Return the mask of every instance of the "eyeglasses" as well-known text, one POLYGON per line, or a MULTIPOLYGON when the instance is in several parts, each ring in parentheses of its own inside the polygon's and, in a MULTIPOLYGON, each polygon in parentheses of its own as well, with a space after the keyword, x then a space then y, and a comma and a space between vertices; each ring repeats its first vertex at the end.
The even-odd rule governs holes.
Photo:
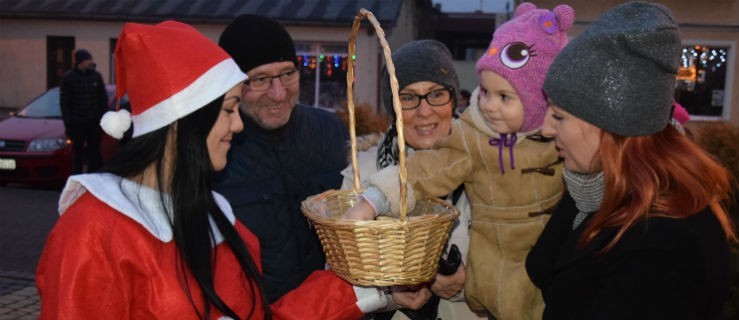
POLYGON ((279 79, 282 85, 285 86, 294 84, 299 78, 299 74, 297 69, 293 69, 274 76, 261 76, 250 79, 244 82, 249 88, 250 90, 257 91, 264 91, 270 89, 273 81, 275 78, 279 79))
POLYGON ((426 100, 429 105, 434 106, 441 106, 446 104, 451 101, 452 94, 452 90, 448 88, 443 88, 434 90, 424 95, 413 94, 409 93, 400 93, 399 96, 401 107, 404 110, 411 110, 420 106, 421 100, 426 100))

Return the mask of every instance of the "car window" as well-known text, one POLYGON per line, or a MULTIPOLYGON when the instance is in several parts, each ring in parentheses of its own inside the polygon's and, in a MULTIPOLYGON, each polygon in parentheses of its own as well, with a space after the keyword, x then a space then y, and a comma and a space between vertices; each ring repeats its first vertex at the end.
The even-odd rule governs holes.
POLYGON ((61 112, 59 98, 59 90, 50 90, 35 99, 22 110, 18 114, 18 116, 30 118, 61 118, 61 112))
MULTIPOLYGON (((35 99, 17 114, 19 117, 34 118, 56 118, 61 119, 60 96, 59 89, 55 87, 35 99)), ((106 87, 110 102, 108 106, 110 110, 115 110, 117 105, 117 100, 115 96, 115 86, 109 85, 106 87)), ((121 100, 121 108, 130 110, 130 107, 127 94, 121 100)))
MULTIPOLYGON (((108 109, 115 111, 118 105, 118 100, 116 96, 116 85, 107 85, 106 90, 109 98, 108 109)), ((128 99, 128 95, 124 93, 124 96, 120 99, 121 101, 120 105, 121 109, 125 109, 130 111, 130 103, 128 99)))
MULTIPOLYGON (((130 105, 127 94, 120 99, 120 108, 122 109, 131 110, 130 105)), ((114 96, 112 96, 111 101, 109 105, 109 109, 112 110, 116 110, 118 102, 117 100, 119 100, 114 96)))

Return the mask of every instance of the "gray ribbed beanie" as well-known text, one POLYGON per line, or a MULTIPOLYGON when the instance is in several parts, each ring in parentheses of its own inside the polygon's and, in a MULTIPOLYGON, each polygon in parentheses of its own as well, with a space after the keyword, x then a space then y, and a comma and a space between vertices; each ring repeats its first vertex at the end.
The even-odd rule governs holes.
MULTIPOLYGON (((406 86, 413 83, 423 81, 431 81, 445 86, 451 88, 453 92, 452 96, 453 108, 456 107, 459 84, 458 77, 454 68, 452 55, 447 47, 441 42, 434 40, 420 40, 410 42, 402 46, 392 53, 392 58, 400 91, 406 86)), ((381 92, 384 105, 389 115, 395 120, 395 114, 392 103, 392 94, 389 77, 386 67, 383 67, 382 73, 383 77, 381 83, 381 92)))
POLYGON ((659 3, 631 2, 610 9, 589 25, 585 31, 574 39, 562 50, 549 69, 543 88, 549 99, 566 111, 604 130, 623 136, 633 136, 648 135, 662 130, 668 123, 673 103, 674 87, 681 49, 677 23, 669 9, 659 3))

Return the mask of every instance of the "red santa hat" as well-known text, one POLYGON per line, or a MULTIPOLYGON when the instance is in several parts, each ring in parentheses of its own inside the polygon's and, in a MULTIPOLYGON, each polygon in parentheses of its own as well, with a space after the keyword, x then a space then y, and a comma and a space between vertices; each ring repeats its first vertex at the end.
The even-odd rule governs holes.
POLYGON ((137 137, 164 127, 204 106, 217 98, 239 83, 245 81, 247 77, 229 55, 215 43, 190 26, 176 21, 167 21, 154 25, 126 23, 121 31, 115 51, 116 85, 116 94, 119 100, 127 93, 132 111, 122 110, 106 113, 101 122, 101 126, 105 132, 114 137, 120 139, 133 123, 133 137, 137 137))

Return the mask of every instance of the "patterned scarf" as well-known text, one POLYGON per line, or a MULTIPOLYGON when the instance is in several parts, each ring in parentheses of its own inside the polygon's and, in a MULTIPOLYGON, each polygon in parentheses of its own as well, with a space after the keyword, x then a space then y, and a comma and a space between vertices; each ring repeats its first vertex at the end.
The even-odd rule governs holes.
POLYGON ((573 231, 584 221, 588 214, 597 211, 600 207, 604 197, 604 176, 603 172, 594 175, 577 173, 564 168, 563 176, 569 192, 575 202, 576 207, 579 211, 573 222, 573 231))
POLYGON ((377 155, 377 169, 379 170, 392 165, 397 165, 399 162, 399 152, 397 140, 397 130, 394 122, 393 121, 385 134, 384 138, 378 148, 377 155))

